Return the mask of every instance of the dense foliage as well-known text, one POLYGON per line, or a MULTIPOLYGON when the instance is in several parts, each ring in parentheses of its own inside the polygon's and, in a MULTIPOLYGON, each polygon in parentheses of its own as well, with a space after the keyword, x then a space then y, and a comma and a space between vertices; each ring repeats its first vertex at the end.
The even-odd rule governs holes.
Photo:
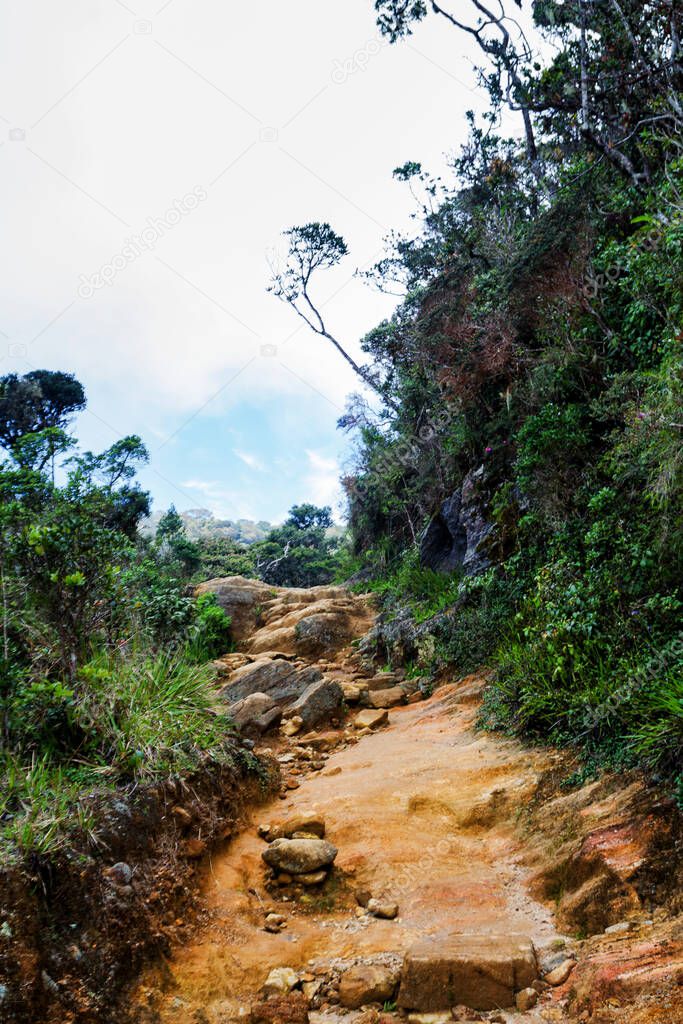
POLYGON ((193 600, 186 582, 201 562, 195 546, 187 539, 174 509, 165 515, 153 540, 140 538, 138 526, 149 511, 149 497, 135 482, 136 467, 148 458, 139 437, 123 438, 102 454, 76 453, 74 440, 65 431, 70 414, 84 406, 82 386, 69 375, 40 371, 23 378, 7 377, 0 380, 0 395, 5 395, 2 442, 7 456, 0 463, 0 601, 0 786, 2 792, 0 837, 27 849, 44 849, 64 839, 63 822, 71 822, 83 786, 115 784, 191 765, 208 749, 222 750, 230 724, 212 710, 212 673, 202 665, 229 647, 229 621, 211 596, 193 600), (53 460, 63 456, 56 484, 53 460))
MULTIPOLYGON (((346 478, 355 569, 370 577, 397 623, 410 613, 416 640, 411 646, 404 626, 392 656, 468 669, 488 660, 499 668, 487 705, 488 722, 546 740, 579 743, 598 757, 676 777, 683 759, 683 111, 682 13, 675 3, 626 0, 549 0, 448 4, 376 0, 379 27, 395 43, 428 17, 440 17, 445 31, 469 33, 482 52, 481 80, 490 93, 490 112, 481 125, 470 116, 470 141, 452 161, 453 181, 433 180, 417 161, 398 168, 394 177, 409 184, 418 204, 419 232, 389 237, 386 254, 366 276, 371 283, 402 298, 394 316, 366 335, 361 375, 384 400, 373 410, 356 399, 341 422, 357 437, 355 464, 346 478), (431 519, 474 473, 478 482, 477 511, 492 527, 479 554, 488 567, 474 575, 465 569, 443 576, 420 564, 420 543, 431 519), (507 140, 495 133, 503 104, 520 113, 520 137, 507 140), (535 21, 534 35, 521 31, 515 5, 535 21)), ((316 259, 308 253, 307 295, 315 290, 316 259)), ((334 234, 339 255, 346 244, 334 234)))
MULTIPOLYGON (((262 539, 249 544, 239 543, 225 537, 201 537, 195 544, 188 541, 180 519, 174 509, 167 514, 177 516, 178 543, 186 544, 196 558, 196 565, 186 561, 185 567, 196 581, 240 575, 250 578, 257 578, 276 586, 309 587, 330 583, 338 572, 340 544, 342 531, 334 526, 330 507, 320 508, 309 503, 291 507, 286 521, 282 525, 270 528, 262 539)), ((161 520, 156 536, 165 528, 161 520)))

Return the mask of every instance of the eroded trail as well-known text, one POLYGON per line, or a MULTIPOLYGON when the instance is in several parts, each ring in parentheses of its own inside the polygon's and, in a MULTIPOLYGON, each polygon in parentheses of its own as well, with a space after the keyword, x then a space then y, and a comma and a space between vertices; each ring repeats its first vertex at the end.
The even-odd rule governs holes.
MULTIPOLYGON (((365 998, 372 1009, 352 1008, 340 992, 339 978, 353 965, 381 965, 398 974, 405 954, 422 938, 436 936, 434 976, 439 976, 438 954, 445 936, 457 934, 477 948, 503 946, 502 937, 519 937, 536 947, 535 975, 513 983, 512 996, 495 1012, 437 1007, 446 1012, 415 1024, 439 1024, 454 1013, 456 1020, 523 1021, 623 1021, 632 1024, 675 1024, 682 1021, 683 945, 675 916, 660 907, 652 920, 642 892, 667 894, 669 856, 666 812, 649 810, 640 783, 600 782, 566 793, 549 784, 566 758, 562 753, 535 749, 475 729, 483 675, 444 684, 428 699, 390 708, 386 722, 374 731, 353 729, 354 714, 332 716, 333 729, 289 735, 287 728, 260 738, 255 749, 280 761, 284 785, 279 797, 255 811, 238 837, 206 865, 203 923, 190 944, 177 949, 169 965, 149 973, 134 999, 140 1021, 226 1024, 250 1016, 254 1024, 328 1024, 363 1017, 363 1024, 398 1024, 394 987, 391 999, 365 998), (323 885, 303 886, 294 878, 273 877, 263 861, 265 827, 311 813, 324 822, 325 836, 339 851, 332 871, 323 885), (289 968, 297 974, 295 995, 263 1004, 263 986, 272 969, 289 968), (364 910, 368 895, 399 906, 395 920, 380 919, 364 910), (539 1001, 522 1012, 509 1008, 515 993, 535 980, 539 1001), (282 928, 265 929, 268 912, 283 916, 282 928), (559 982, 542 983, 575 959, 559 982)), ((302 620, 329 636, 331 621, 358 622, 359 608, 324 591, 324 607, 304 592, 271 595, 265 611, 266 624, 245 644, 246 656, 231 656, 228 689, 241 699, 254 674, 275 693, 292 685, 292 671, 308 681, 311 669, 350 693, 365 685, 357 653, 341 643, 328 661, 300 657, 296 646, 302 634, 310 645, 312 629, 300 630, 302 620)), ((469 973, 483 978, 492 972, 476 963, 469 973)))
POLYGON ((466 690, 463 703, 455 686, 444 686, 428 702, 391 711, 391 725, 332 755, 323 771, 309 776, 285 801, 275 800, 211 867, 206 893, 214 921, 196 944, 184 949, 171 968, 178 987, 164 1000, 169 1021, 200 1008, 210 1021, 233 1020, 244 1013, 272 968, 285 965, 301 970, 315 963, 387 953, 402 954, 417 938, 449 930, 486 934, 519 933, 530 936, 540 952, 562 946, 547 910, 529 898, 524 888, 525 871, 519 864, 520 847, 513 823, 517 812, 532 796, 540 773, 548 767, 548 754, 532 754, 515 743, 472 732, 472 687, 466 690), (313 809, 325 817, 328 838, 340 849, 328 891, 298 903, 273 899, 264 889, 263 841, 256 835, 257 820, 274 821, 313 809), (400 909, 397 921, 356 916, 356 888, 397 901, 400 909), (263 931, 264 916, 258 898, 288 915, 287 928, 277 935, 263 931))

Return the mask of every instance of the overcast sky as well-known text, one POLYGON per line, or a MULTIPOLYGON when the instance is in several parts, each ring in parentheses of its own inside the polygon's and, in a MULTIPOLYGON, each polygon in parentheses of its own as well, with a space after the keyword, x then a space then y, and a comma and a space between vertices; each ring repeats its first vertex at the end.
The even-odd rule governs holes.
POLYGON ((392 310, 392 302, 353 279, 354 270, 377 260, 387 231, 408 226, 413 203, 405 187, 392 181, 391 170, 411 158, 440 173, 445 159, 465 138, 465 111, 481 108, 468 40, 431 17, 408 43, 391 47, 377 34, 371 0, 265 0, 257 4, 202 0, 27 0, 2 4, 0 140, 3 252, 0 279, 0 373, 45 368, 73 371, 86 387, 90 405, 75 425, 83 446, 100 450, 124 434, 139 433, 149 447, 152 461, 141 476, 157 507, 207 507, 220 516, 280 520, 295 501, 338 504, 338 472, 349 442, 334 425, 357 381, 341 358, 298 324, 293 312, 266 293, 268 255, 287 226, 312 220, 328 220, 347 240, 351 255, 317 286, 330 326, 358 354, 357 339, 392 310))

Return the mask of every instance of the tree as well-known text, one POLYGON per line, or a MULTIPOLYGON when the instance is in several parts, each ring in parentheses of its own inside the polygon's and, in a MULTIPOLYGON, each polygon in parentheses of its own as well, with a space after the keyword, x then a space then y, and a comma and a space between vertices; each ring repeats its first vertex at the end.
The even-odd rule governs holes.
MULTIPOLYGON (((73 415, 85 407, 86 401, 84 388, 72 374, 37 369, 21 377, 15 374, 10 374, 0 378, 0 445, 11 453, 18 452, 17 457, 22 458, 17 444, 28 435, 41 433, 47 430, 64 430, 73 415)), ((52 455, 48 450, 43 463, 44 466, 52 455)))
POLYGON ((562 4, 552 0, 535 0, 534 11, 537 23, 551 38, 558 53, 549 67, 530 82, 529 93, 531 108, 544 116, 556 139, 572 133, 574 140, 584 142, 640 189, 652 180, 652 161, 657 159, 652 143, 653 129, 661 129, 678 138, 683 130, 683 64, 680 41, 683 30, 683 13, 680 4, 655 0, 568 0, 562 4))
MULTIPOLYGON (((493 73, 487 77, 487 84, 495 106, 504 100, 513 109, 519 110, 523 115, 527 157, 536 177, 540 176, 539 157, 527 88, 522 75, 523 64, 531 59, 531 49, 518 21, 507 14, 501 0, 486 4, 479 0, 471 0, 473 20, 464 20, 452 13, 442 4, 429 0, 431 11, 444 18, 449 24, 472 37, 493 66, 493 73)), ((428 14, 428 4, 423 0, 375 0, 375 9, 378 13, 377 22, 381 32, 393 43, 412 33, 412 24, 423 20, 428 14)), ((513 0, 516 6, 521 9, 521 0, 513 0)))
POLYGON ((378 394, 386 404, 392 404, 377 377, 368 367, 359 365, 337 339, 329 331, 318 307, 311 298, 310 285, 314 273, 321 268, 333 268, 349 253, 344 239, 333 231, 328 223, 311 222, 302 226, 294 226, 283 233, 288 242, 288 252, 284 267, 272 267, 272 279, 268 291, 291 306, 312 331, 330 342, 364 383, 378 394))
POLYGON ((178 568, 183 576, 189 578, 200 568, 202 560, 199 546, 188 538, 183 520, 172 504, 159 521, 156 532, 156 541, 159 553, 163 561, 173 564, 178 568))
POLYGON ((150 495, 138 486, 130 483, 136 473, 138 464, 146 464, 149 460, 148 452, 140 437, 134 434, 119 440, 103 453, 96 455, 91 452, 86 452, 71 459, 69 463, 73 468, 70 478, 70 486, 90 488, 98 484, 109 497, 107 525, 122 532, 131 539, 135 539, 139 523, 150 514, 150 495))
POLYGON ((294 506, 290 509, 287 525, 299 530, 305 531, 313 528, 317 528, 325 530, 333 527, 333 521, 330 507, 326 506, 321 508, 309 503, 300 505, 294 506))
POLYGON ((156 531, 156 538, 158 542, 168 541, 172 542, 184 533, 185 529, 183 521, 176 509, 172 504, 167 511, 160 519, 156 531))
POLYGON ((328 537, 328 531, 333 524, 330 507, 320 508, 311 504, 304 504, 290 508, 289 517, 282 526, 274 528, 265 540, 254 545, 251 550, 255 559, 255 569, 258 576, 266 582, 281 586, 309 587, 326 583, 332 579, 336 565, 334 555, 338 545, 337 539, 328 537))

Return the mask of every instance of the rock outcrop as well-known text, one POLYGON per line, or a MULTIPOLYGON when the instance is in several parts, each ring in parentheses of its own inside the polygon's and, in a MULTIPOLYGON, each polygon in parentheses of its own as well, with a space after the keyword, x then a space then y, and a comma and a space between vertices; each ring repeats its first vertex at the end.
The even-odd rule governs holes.
POLYGON ((231 618, 231 634, 235 643, 241 644, 254 633, 260 624, 261 613, 264 605, 278 592, 263 582, 238 576, 211 580, 199 585, 196 590, 197 597, 206 594, 214 594, 219 605, 231 618))
POLYGON ((488 499, 484 465, 465 476, 461 487, 448 498, 427 528, 422 540, 420 555, 422 565, 440 572, 454 572, 460 570, 468 574, 476 574, 492 564, 486 550, 486 543, 495 529, 495 525, 488 516, 488 499))
POLYGON ((343 692, 341 687, 336 681, 321 679, 310 684, 296 701, 285 711, 285 717, 290 718, 298 716, 302 721, 302 728, 310 729, 329 718, 341 709, 343 701, 343 692))
POLYGON ((219 692, 222 698, 232 704, 256 693, 267 694, 275 703, 283 703, 298 698, 306 688, 322 678, 321 672, 316 667, 303 667, 283 659, 261 658, 232 673, 219 692))

